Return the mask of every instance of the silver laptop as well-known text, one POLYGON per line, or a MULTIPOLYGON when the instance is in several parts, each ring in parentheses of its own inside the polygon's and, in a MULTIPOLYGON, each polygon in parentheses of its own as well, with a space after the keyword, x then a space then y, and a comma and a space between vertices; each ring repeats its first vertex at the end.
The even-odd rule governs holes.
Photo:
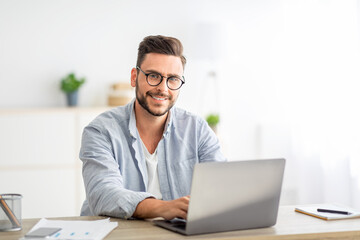
POLYGON ((200 234, 236 230, 269 227, 276 224, 285 163, 285 159, 267 159, 265 160, 257 160, 226 162, 216 162, 196 164, 194 169, 192 182, 190 199, 187 220, 175 219, 169 221, 163 220, 157 220, 153 222, 158 226, 187 235, 200 234))

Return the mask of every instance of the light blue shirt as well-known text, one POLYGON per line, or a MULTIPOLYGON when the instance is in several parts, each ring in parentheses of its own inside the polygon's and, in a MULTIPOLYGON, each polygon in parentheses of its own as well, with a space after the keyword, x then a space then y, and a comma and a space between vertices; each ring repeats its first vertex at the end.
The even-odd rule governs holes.
MULTIPOLYGON (((139 202, 153 195, 146 192, 148 179, 146 162, 142 147, 142 143, 137 128, 133 101, 127 105, 115 108, 100 115, 91 122, 83 131, 82 142, 80 153, 80 158, 83 163, 83 176, 86 193, 86 198, 81 211, 81 216, 104 215, 122 218, 128 218, 132 216, 139 202)), ((194 165, 199 162, 220 161, 227 161, 221 152, 218 139, 205 120, 179 108, 173 107, 170 111, 170 117, 161 139, 157 146, 158 162, 158 174, 160 186, 160 190, 164 200, 172 200, 190 194, 190 189, 194 165)))

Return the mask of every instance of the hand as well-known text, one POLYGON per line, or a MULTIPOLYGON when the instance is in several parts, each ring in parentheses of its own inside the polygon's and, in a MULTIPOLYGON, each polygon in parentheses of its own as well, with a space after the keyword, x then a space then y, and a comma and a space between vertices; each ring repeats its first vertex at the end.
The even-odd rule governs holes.
POLYGON ((165 201, 152 198, 148 198, 139 203, 133 215, 134 217, 141 218, 149 218, 162 217, 168 220, 175 218, 180 218, 187 219, 187 214, 190 196, 185 196, 183 197, 169 201, 165 201))

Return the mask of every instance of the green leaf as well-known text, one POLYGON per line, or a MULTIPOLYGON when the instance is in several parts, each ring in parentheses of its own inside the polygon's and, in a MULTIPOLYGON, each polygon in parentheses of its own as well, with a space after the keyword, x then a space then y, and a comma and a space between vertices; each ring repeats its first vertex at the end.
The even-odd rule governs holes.
POLYGON ((220 118, 218 114, 209 114, 206 118, 207 123, 211 126, 214 126, 218 124, 220 120, 220 118))
POLYGON ((66 93, 73 92, 79 89, 81 85, 85 83, 85 78, 77 79, 74 73, 71 73, 66 76, 66 77, 61 80, 61 90, 65 92, 66 93))

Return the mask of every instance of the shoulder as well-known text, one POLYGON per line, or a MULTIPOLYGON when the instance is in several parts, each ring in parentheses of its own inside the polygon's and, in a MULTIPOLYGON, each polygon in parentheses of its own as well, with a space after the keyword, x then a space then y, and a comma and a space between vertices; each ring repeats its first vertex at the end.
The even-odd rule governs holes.
POLYGON ((204 118, 200 117, 200 116, 180 108, 173 108, 171 112, 172 116, 171 115, 173 125, 175 128, 184 130, 186 129, 190 131, 199 130, 203 129, 207 127, 207 123, 204 118))
POLYGON ((130 118, 130 114, 128 114, 126 110, 126 106, 122 106, 114 108, 102 113, 95 118, 90 124, 91 125, 99 125, 99 124, 103 125, 105 121, 105 123, 120 122, 125 121, 130 118))
POLYGON ((203 124, 207 122, 201 117, 195 114, 181 108, 174 107, 171 112, 172 115, 175 122, 187 122, 187 123, 191 122, 195 122, 201 124, 203 124))
POLYGON ((94 120, 89 123, 88 127, 94 128, 101 132, 111 129, 113 129, 127 127, 128 125, 131 113, 131 104, 128 104, 128 105, 116 107, 100 114, 94 120))

